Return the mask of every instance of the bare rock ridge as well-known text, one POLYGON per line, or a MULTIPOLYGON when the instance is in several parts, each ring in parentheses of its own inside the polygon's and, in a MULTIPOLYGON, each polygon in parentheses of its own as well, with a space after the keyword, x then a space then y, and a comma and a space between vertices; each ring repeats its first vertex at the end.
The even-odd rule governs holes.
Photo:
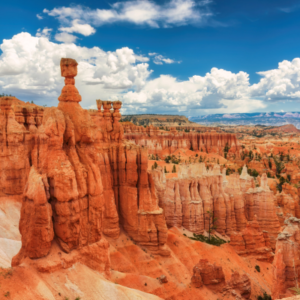
POLYGON ((262 231, 259 224, 257 220, 256 214, 254 220, 247 222, 246 228, 241 232, 235 232, 230 235, 230 243, 236 250, 239 255, 244 256, 251 256, 255 258, 260 261, 267 261, 272 262, 274 257, 274 253, 272 252, 270 240, 269 236, 267 231, 262 231))
POLYGON ((215 264, 211 264, 207 259, 200 259, 199 263, 194 266, 193 271, 193 275, 191 279, 192 285, 197 288, 201 288, 203 285, 216 292, 222 292, 225 297, 230 294, 236 299, 249 299, 251 295, 251 285, 250 278, 245 274, 241 275, 236 271, 232 273, 229 281, 225 282, 225 276, 222 267, 215 264))
MULTIPOLYGON (((50 251, 54 239, 65 253, 99 242, 106 244, 103 234, 115 238, 119 236, 120 222, 132 239, 148 247, 155 253, 168 255, 168 251, 163 248, 167 237, 167 229, 162 211, 159 207, 151 175, 147 173, 147 150, 123 140, 123 130, 119 123, 121 102, 97 101, 98 109, 96 113, 85 110, 79 105, 81 97, 75 86, 75 77, 77 73, 77 62, 72 59, 61 59, 61 72, 66 81, 59 99, 58 108, 53 107, 45 109, 41 124, 38 128, 31 122, 28 126, 33 135, 29 150, 24 155, 24 163, 27 167, 24 178, 28 178, 23 196, 20 229, 22 236, 22 249, 13 261, 13 265, 18 265, 25 257, 38 258, 46 256, 50 251), (100 111, 103 105, 104 111, 100 111)), ((2 112, 2 124, 8 126, 5 150, 11 148, 10 139, 18 146, 26 137, 27 131, 15 119, 10 100, 5 98, 1 102, 2 106, 6 105, 2 112)))
POLYGON ((272 299, 279 299, 293 295, 292 291, 288 289, 291 288, 297 287, 300 279, 299 267, 300 255, 299 241, 300 243, 300 219, 294 217, 290 217, 284 221, 285 226, 282 232, 278 236, 276 246, 276 250, 273 265, 274 267, 273 272, 274 282, 272 290, 272 299))
POLYGON ((155 184, 159 201, 159 206, 163 208, 168 227, 177 226, 181 226, 197 234, 201 234, 209 230, 209 210, 217 219, 215 223, 217 228, 216 231, 223 235, 227 235, 232 237, 232 244, 238 252, 245 255, 258 256, 261 260, 272 261, 272 249, 275 249, 276 240, 277 236, 280 231, 280 226, 275 207, 275 196, 266 183, 266 175, 261 178, 261 187, 254 187, 254 182, 253 177, 249 176, 245 167, 241 175, 235 174, 230 175, 227 180, 225 174, 221 174, 219 165, 215 165, 213 169, 207 169, 204 163, 197 163, 188 165, 178 165, 178 177, 166 179, 164 171, 161 167, 151 171, 155 184), (259 236, 260 241, 256 241, 259 236))
POLYGON ((175 127, 171 127, 169 131, 164 131, 152 125, 145 128, 142 126, 133 126, 124 124, 124 135, 126 139, 133 142, 138 145, 147 146, 149 153, 161 155, 162 151, 167 149, 171 153, 178 149, 186 149, 201 150, 210 153, 223 153, 224 148, 227 144, 230 149, 229 151, 233 153, 237 152, 240 148, 238 141, 235 134, 225 133, 219 133, 213 130, 204 133, 190 132, 178 132, 175 127))

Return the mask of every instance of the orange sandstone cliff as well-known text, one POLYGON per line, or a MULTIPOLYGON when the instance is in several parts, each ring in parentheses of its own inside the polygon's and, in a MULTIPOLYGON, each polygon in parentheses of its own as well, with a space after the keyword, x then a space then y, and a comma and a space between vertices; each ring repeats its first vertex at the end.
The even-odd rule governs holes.
MULTIPOLYGON (((1 283, 1 287, 12 288, 11 299, 18 299, 21 292, 25 299, 42 299, 51 294, 56 300, 58 288, 73 295, 78 292, 83 299, 98 299, 100 294, 94 289, 85 288, 94 281, 109 300, 112 294, 119 299, 208 299, 254 299, 264 291, 270 292, 273 271, 270 263, 272 259, 280 226, 276 204, 280 204, 285 213, 294 212, 286 200, 274 195, 269 189, 265 175, 261 176, 260 187, 256 186, 253 177, 249 176, 245 166, 241 175, 237 173, 227 176, 217 163, 209 168, 203 163, 178 166, 178 177, 167 178, 161 167, 148 172, 148 148, 154 153, 168 149, 191 148, 215 152, 222 151, 227 143, 234 151, 240 150, 235 135, 216 133, 178 133, 174 130, 161 138, 155 127, 148 127, 148 137, 138 137, 132 143, 131 133, 119 123, 121 102, 97 100, 97 110, 84 110, 80 105, 81 97, 75 86, 77 63, 72 59, 61 59, 61 73, 65 80, 58 107, 44 108, 22 103, 10 97, 0 98, 1 146, 1 207, 4 197, 23 198, 19 226, 22 243, 20 251, 12 260, 12 277, 1 283), (216 232, 232 237, 232 242, 218 247, 189 239, 193 233, 204 234, 209 228, 209 215, 207 211, 211 211, 216 219, 216 232), (254 270, 258 260, 263 272, 259 274, 254 270), (188 236, 182 235, 184 229, 188 236)), ((283 283, 280 293, 290 285, 288 276, 283 277, 281 257, 285 263, 285 252, 279 255, 276 248, 274 273, 283 283)))
POLYGON ((165 155, 170 154, 178 149, 193 149, 194 151, 198 150, 209 153, 223 153, 224 148, 227 144, 231 152, 236 152, 241 148, 235 134, 225 133, 219 133, 212 131, 203 133, 191 132, 179 132, 174 128, 170 128, 170 131, 165 131, 151 125, 147 127, 131 125, 124 125, 124 135, 126 139, 133 142, 138 145, 146 146, 151 154, 165 155))
MULTIPOLYGON (((31 123, 31 130, 34 134, 34 142, 27 158, 31 163, 31 168, 23 197, 20 225, 20 230, 22 237, 22 248, 18 256, 14 258, 13 265, 18 265, 24 257, 37 258, 46 256, 50 252, 53 239, 57 242, 63 251, 68 253, 74 249, 82 249, 86 246, 96 243, 107 251, 108 244, 102 234, 118 238, 121 223, 129 236, 155 253, 168 255, 168 251, 163 249, 167 236, 167 230, 161 208, 159 208, 152 178, 147 172, 147 151, 137 146, 122 141, 123 133, 119 123, 121 102, 113 102, 114 111, 110 111, 112 102, 103 101, 104 112, 101 111, 101 102, 98 101, 99 112, 97 117, 92 118, 87 110, 82 109, 79 104, 81 97, 74 85, 77 72, 77 62, 71 59, 61 59, 61 72, 65 79, 65 85, 59 98, 59 106, 45 109, 41 125, 38 129, 31 123), (96 127, 97 122, 105 126, 96 127)), ((15 118, 13 111, 8 109, 8 113, 4 115, 10 127, 21 128, 15 118)), ((20 139, 25 137, 23 133, 19 130, 20 139)))

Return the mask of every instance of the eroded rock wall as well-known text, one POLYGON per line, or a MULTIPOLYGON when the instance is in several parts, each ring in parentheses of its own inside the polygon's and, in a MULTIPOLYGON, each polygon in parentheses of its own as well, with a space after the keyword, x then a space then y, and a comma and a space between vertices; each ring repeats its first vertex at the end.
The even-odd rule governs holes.
POLYGON ((295 217, 291 217, 285 220, 285 226, 282 232, 277 236, 276 250, 273 265, 273 273, 274 283, 272 289, 272 299, 279 299, 294 295, 290 288, 298 287, 299 280, 300 258, 300 220, 295 217))
POLYGON ((212 131, 203 133, 191 132, 178 132, 175 128, 171 128, 170 131, 165 131, 151 125, 147 127, 131 125, 124 126, 124 137, 138 145, 147 146, 150 154, 156 154, 161 155, 162 153, 166 154, 170 154, 178 149, 189 149, 198 150, 209 153, 219 153, 223 154, 224 149, 226 145, 229 147, 231 152, 237 152, 240 148, 238 141, 235 134, 225 133, 218 133, 212 130, 212 131))
MULTIPOLYGON (((65 85, 59 98, 59 106, 45 109, 37 129, 31 120, 28 130, 32 133, 30 146, 24 153, 24 160, 30 173, 23 196, 20 230, 22 237, 22 249, 12 262, 17 266, 25 257, 36 258, 44 257, 50 252, 52 239, 56 241, 64 252, 68 253, 74 250, 80 250, 80 257, 84 257, 85 247, 95 243, 106 244, 103 234, 113 238, 118 238, 121 225, 133 240, 147 247, 155 254, 169 255, 164 247, 167 237, 167 228, 162 209, 158 205, 158 200, 151 174, 147 172, 148 160, 147 150, 123 140, 123 129, 119 122, 120 116, 121 101, 114 102, 97 100, 98 111, 86 111, 79 105, 81 97, 74 84, 77 71, 77 62, 71 59, 61 59, 61 73, 65 78, 65 85)), ((12 110, 3 108, 6 103, 1 100, 4 146, 14 137, 13 142, 18 146, 23 144, 25 130, 16 120, 12 110), (10 121, 14 125, 15 131, 11 133, 10 121)), ((101 247, 102 251, 108 251, 108 247, 101 247)))
POLYGON ((178 165, 178 178, 166 178, 163 169, 159 167, 151 171, 155 184, 159 201, 159 205, 163 208, 168 227, 177 226, 181 226, 197 234, 202 234, 204 230, 209 231, 209 222, 212 218, 208 211, 216 218, 214 225, 216 226, 216 231, 223 235, 232 235, 244 244, 243 233, 234 235, 237 232, 241 232, 245 231, 245 235, 248 236, 248 230, 252 237, 256 229, 260 232, 256 235, 263 235, 264 240, 268 241, 262 247, 268 248, 265 250, 261 249, 262 254, 266 252, 261 258, 268 260, 272 260, 271 256, 272 251, 270 247, 275 249, 276 238, 280 230, 280 224, 276 213, 275 202, 275 197, 268 187, 265 174, 261 178, 261 187, 253 187, 255 186, 253 177, 249 176, 245 167, 241 176, 236 173, 231 175, 226 178, 226 174, 221 174, 219 165, 215 165, 213 169, 207 170, 204 163, 187 165, 178 165), (249 226, 253 229, 249 230, 249 226), (252 227, 248 224, 253 224, 252 227))
POLYGON ((255 258, 260 261, 272 262, 274 257, 274 253, 273 253, 271 248, 270 239, 266 231, 263 232, 261 229, 256 216, 255 216, 253 221, 248 221, 245 229, 241 232, 235 232, 230 235, 230 243, 235 249, 238 254, 242 256, 251 256, 255 258))

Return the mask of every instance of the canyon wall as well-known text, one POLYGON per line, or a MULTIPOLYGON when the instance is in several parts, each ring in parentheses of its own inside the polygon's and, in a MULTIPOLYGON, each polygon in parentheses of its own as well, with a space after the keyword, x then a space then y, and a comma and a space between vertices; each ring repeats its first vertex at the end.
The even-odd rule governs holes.
POLYGON ((247 169, 245 166, 241 175, 236 173, 226 177, 225 173, 221 174, 220 170, 220 166, 216 164, 213 168, 207 169, 204 163, 198 163, 187 165, 178 165, 178 178, 166 178, 163 170, 160 166, 151 171, 155 184, 159 201, 159 206, 163 208, 168 227, 177 226, 181 226, 197 234, 202 234, 204 230, 208 231, 210 225, 211 217, 208 211, 214 215, 215 220, 216 231, 223 235, 230 235, 239 232, 245 232, 240 236, 243 240, 243 234, 248 235, 249 227, 251 223, 259 232, 256 237, 263 235, 268 241, 267 245, 262 242, 261 247, 267 248, 265 257, 267 261, 272 257, 270 248, 275 249, 276 240, 277 236, 280 231, 280 224, 276 212, 274 195, 267 185, 267 178, 265 174, 261 177, 261 186, 255 188, 254 179, 247 174, 247 169))
POLYGON ((162 209, 158 205, 158 200, 151 175, 147 172, 148 162, 148 151, 123 139, 123 129, 119 122, 121 102, 117 101, 113 102, 97 100, 98 112, 84 110, 79 104, 81 98, 74 84, 77 71, 77 62, 71 59, 61 59, 61 71, 66 80, 59 99, 58 107, 46 108, 38 125, 33 119, 28 119, 27 128, 22 124, 22 119, 16 117, 16 110, 12 105, 12 98, 1 98, 2 152, 7 155, 3 161, 4 166, 12 167, 1 184, 1 191, 17 194, 24 190, 19 228, 22 236, 22 249, 14 259, 12 264, 17 265, 25 258, 40 258, 49 254, 54 240, 64 252, 68 253, 75 249, 79 250, 89 245, 96 243, 107 252, 109 247, 103 235, 114 238, 119 236, 120 224, 134 241, 149 248, 153 253, 168 255, 168 251, 164 247, 167 237, 167 229, 162 209), (14 176, 18 170, 22 168, 20 177, 14 176), (11 191, 12 185, 16 190, 11 191))
POLYGON ((238 141, 235 134, 225 133, 219 133, 212 131, 203 133, 191 132, 179 132, 172 126, 169 131, 165 131, 151 125, 147 127, 137 126, 130 124, 124 124, 124 134, 125 138, 141 146, 147 146, 148 150, 150 154, 170 154, 178 149, 190 149, 197 150, 209 153, 218 153, 223 154, 226 145, 230 148, 229 152, 237 152, 240 148, 238 141))
POLYGON ((284 221, 285 226, 282 232, 278 236, 276 246, 276 250, 273 265, 273 273, 274 283, 272 289, 272 299, 280 299, 295 294, 289 289, 292 288, 298 287, 300 278, 300 243, 300 219, 294 217, 290 217, 284 221))

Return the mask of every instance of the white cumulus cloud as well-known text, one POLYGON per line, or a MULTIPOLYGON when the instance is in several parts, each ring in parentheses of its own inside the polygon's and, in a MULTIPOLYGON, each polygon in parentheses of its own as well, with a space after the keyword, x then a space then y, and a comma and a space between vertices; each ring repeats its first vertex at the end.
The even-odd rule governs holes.
POLYGON ((74 20, 80 21, 80 24, 91 24, 95 27, 118 22, 125 22, 140 25, 144 25, 156 28, 162 27, 181 26, 191 24, 204 25, 213 15, 209 8, 210 1, 206 0, 199 1, 193 0, 170 0, 162 4, 157 4, 153 1, 147 0, 142 1, 138 0, 134 0, 132 1, 123 1, 112 4, 110 9, 92 9, 78 5, 77 6, 63 7, 56 7, 50 10, 44 8, 43 13, 47 14, 58 19, 62 25, 71 28, 75 27, 72 24, 74 20))
POLYGON ((123 95, 123 100, 126 104, 128 110, 133 113, 149 112, 154 113, 158 111, 165 113, 180 113, 192 115, 200 111, 214 113, 230 111, 239 112, 246 112, 250 110, 266 107, 261 101, 249 98, 249 78, 248 74, 244 72, 240 72, 236 74, 222 69, 212 68, 210 72, 203 76, 196 75, 185 81, 178 81, 175 77, 168 75, 162 75, 158 78, 148 81, 141 91, 130 91, 123 95))
POLYGON ((82 106, 86 107, 95 104, 95 99, 115 99, 125 90, 131 89, 140 90, 144 85, 151 72, 145 62, 148 59, 135 54, 133 50, 126 47, 117 50, 113 52, 106 52, 97 47, 87 48, 65 43, 61 44, 50 42, 46 37, 36 37, 32 36, 28 33, 20 33, 7 40, 3 40, 3 42, 0 46, 2 53, 0 56, 0 92, 11 94, 17 96, 22 100, 29 101, 33 100, 38 104, 56 105, 58 96, 59 96, 64 83, 60 73, 60 59, 63 57, 75 58, 78 62, 78 75, 76 78, 76 85, 83 98, 82 106))
POLYGON ((296 100, 300 100, 300 58, 296 58, 291 61, 285 60, 279 63, 277 69, 270 70, 262 72, 258 72, 262 77, 259 83, 255 84, 251 87, 251 91, 253 96, 259 96, 264 98, 264 100, 271 101, 296 100))
POLYGON ((59 30, 62 31, 70 33, 77 33, 81 34, 85 36, 88 36, 95 33, 95 29, 91 26, 88 24, 82 24, 81 25, 80 20, 76 19, 72 21, 71 27, 60 27, 59 30))
POLYGON ((95 99, 119 99, 123 101, 123 113, 169 113, 191 115, 202 113, 221 113, 248 112, 262 109, 271 101, 300 101, 300 58, 296 58, 291 61, 280 62, 277 69, 259 72, 262 77, 258 83, 250 85, 248 73, 242 71, 235 73, 223 69, 213 68, 203 76, 196 75, 182 81, 172 75, 161 75, 156 78, 149 77, 152 72, 147 62, 160 54, 148 53, 148 57, 137 55, 132 49, 125 47, 111 51, 104 51, 98 47, 87 48, 75 45, 72 41, 72 35, 67 32, 62 32, 58 34, 71 35, 71 40, 67 43, 66 39, 62 38, 63 43, 57 43, 49 41, 48 34, 52 31, 48 28, 38 30, 37 37, 24 32, 3 41, 0 47, 1 51, 0 60, 0 93, 16 95, 22 100, 29 101, 33 100, 38 104, 56 105, 58 97, 64 84, 59 65, 61 57, 69 57, 78 60, 78 75, 76 79, 76 85, 83 98, 82 107, 89 107, 95 105, 95 99))
POLYGON ((52 30, 53 29, 45 27, 42 31, 40 28, 37 30, 36 36, 39 37, 45 37, 49 38, 52 30))
POLYGON ((159 65, 163 65, 163 63, 170 64, 176 63, 180 63, 180 61, 176 61, 172 59, 168 58, 165 57, 156 53, 149 53, 150 56, 154 56, 153 61, 155 64, 159 65))
POLYGON ((77 37, 73 35, 66 32, 60 32, 62 33, 57 33, 55 36, 55 40, 60 42, 67 43, 74 43, 77 39, 77 37))

